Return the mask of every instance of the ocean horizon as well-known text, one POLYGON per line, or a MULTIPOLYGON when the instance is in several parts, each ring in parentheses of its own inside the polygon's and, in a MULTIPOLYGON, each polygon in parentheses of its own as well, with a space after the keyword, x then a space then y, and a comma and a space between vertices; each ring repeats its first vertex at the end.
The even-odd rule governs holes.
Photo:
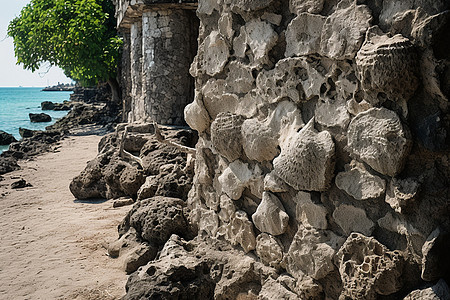
MULTIPOLYGON (((35 130, 45 130, 45 127, 53 124, 59 119, 66 115, 68 111, 41 111, 41 102, 48 101, 59 103, 69 99, 72 92, 57 91, 47 92, 42 91, 43 87, 0 87, 0 130, 13 134, 16 139, 20 141, 19 127, 35 130), (28 113, 40 113, 43 112, 53 117, 51 122, 37 123, 30 122, 28 113)), ((9 146, 0 146, 0 153, 8 149, 9 146)))

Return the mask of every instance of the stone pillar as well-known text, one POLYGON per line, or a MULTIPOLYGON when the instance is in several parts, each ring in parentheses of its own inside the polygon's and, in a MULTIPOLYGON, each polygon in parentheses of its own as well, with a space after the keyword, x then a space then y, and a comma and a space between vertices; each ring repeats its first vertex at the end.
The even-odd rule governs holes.
POLYGON ((189 73, 189 68, 195 54, 192 48, 192 35, 197 36, 196 24, 192 20, 196 18, 192 11, 180 9, 166 9, 157 11, 147 11, 143 13, 142 20, 143 44, 143 87, 145 103, 144 108, 146 117, 161 124, 180 125, 185 125, 183 113, 184 108, 193 98, 193 90, 194 86, 193 79, 189 73))
POLYGON ((128 122, 132 122, 139 121, 143 119, 145 114, 144 108, 143 87, 142 82, 143 78, 142 69, 142 21, 132 23, 130 31, 130 47, 131 51, 130 55, 131 65, 131 93, 132 103, 130 111, 128 115, 128 122))
POLYGON ((121 61, 120 76, 122 91, 123 106, 122 110, 122 121, 125 122, 128 120, 128 115, 131 110, 132 101, 131 92, 131 86, 132 88, 131 79, 131 62, 130 57, 131 53, 130 49, 131 43, 131 35, 129 30, 124 30, 122 33, 123 40, 122 59, 121 61))

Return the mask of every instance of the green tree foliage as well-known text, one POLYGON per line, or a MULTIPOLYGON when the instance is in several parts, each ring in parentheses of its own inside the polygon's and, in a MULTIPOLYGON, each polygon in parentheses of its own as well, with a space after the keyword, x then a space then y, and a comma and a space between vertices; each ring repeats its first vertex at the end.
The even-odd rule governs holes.
POLYGON ((22 10, 19 16, 11 21, 8 28, 8 35, 14 39, 15 53, 18 64, 23 64, 24 68, 33 71, 37 70, 43 62, 48 62, 52 65, 56 65, 63 69, 66 75, 84 85, 92 85, 102 81, 118 83, 115 80, 120 47, 123 42, 118 38, 115 28, 114 7, 110 0, 32 0, 22 10))

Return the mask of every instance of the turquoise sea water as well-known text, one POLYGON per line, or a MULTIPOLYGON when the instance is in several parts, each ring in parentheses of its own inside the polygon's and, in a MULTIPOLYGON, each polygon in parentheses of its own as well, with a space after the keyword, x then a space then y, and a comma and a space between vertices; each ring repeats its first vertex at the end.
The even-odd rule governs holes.
MULTIPOLYGON (((0 129, 14 135, 18 140, 21 138, 19 134, 19 127, 21 127, 33 130, 44 130, 46 126, 53 124, 57 119, 61 118, 67 114, 67 111, 42 111, 40 105, 42 101, 62 102, 69 99, 71 92, 44 92, 40 90, 43 88, 5 87, 0 87, 0 129), (52 116, 52 121, 47 123, 31 123, 28 114, 31 113, 40 113, 43 112, 52 116)), ((0 146, 0 153, 8 149, 8 146, 0 146)))

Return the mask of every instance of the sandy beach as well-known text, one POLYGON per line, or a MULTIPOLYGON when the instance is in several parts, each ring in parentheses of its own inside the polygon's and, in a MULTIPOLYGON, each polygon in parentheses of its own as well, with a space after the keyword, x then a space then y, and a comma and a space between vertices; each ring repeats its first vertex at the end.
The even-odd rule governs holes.
POLYGON ((100 135, 85 135, 83 136, 70 136, 62 141, 55 152, 43 154, 29 161, 20 161, 21 169, 4 175, 4 180, 0 181, 0 299, 117 299, 125 294, 126 275, 121 266, 121 262, 107 256, 106 244, 117 238, 117 226, 131 207, 113 208, 111 201, 77 201, 68 189, 70 181, 84 169, 87 161, 95 157, 100 135), (11 183, 21 178, 25 180, 33 186, 14 190, 10 188, 11 183))

